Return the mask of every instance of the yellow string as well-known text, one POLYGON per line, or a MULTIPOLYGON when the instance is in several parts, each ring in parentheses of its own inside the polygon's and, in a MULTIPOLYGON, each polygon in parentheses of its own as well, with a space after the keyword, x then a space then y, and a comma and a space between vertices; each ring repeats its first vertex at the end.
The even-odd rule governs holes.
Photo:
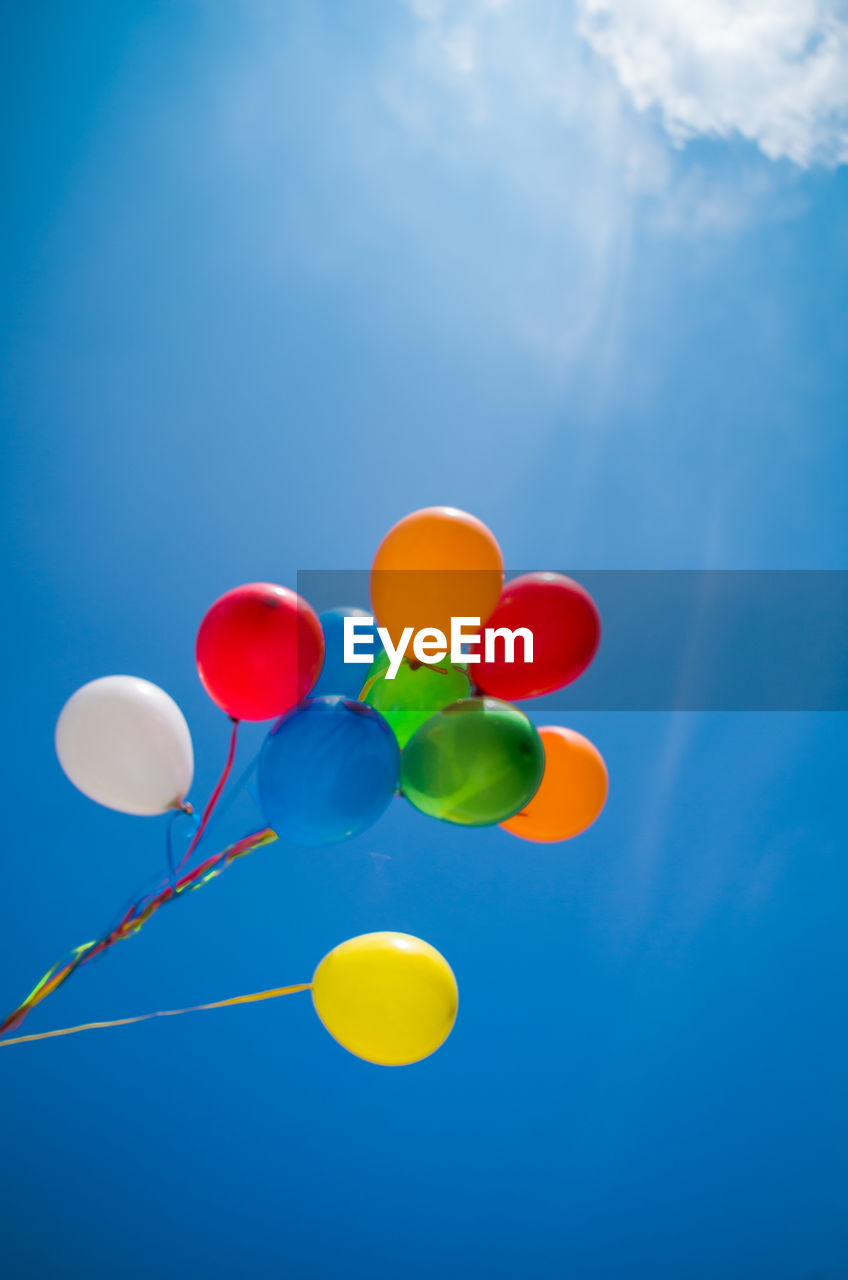
POLYGON ((175 1016, 193 1012, 209 1010, 270 999, 311 989, 311 983, 307 983, 263 991, 187 1008, 155 1012, 117 1020, 96 1022, 8 1039, 4 1040, 0 1039, 0 1047, 8 1046, 71 1034, 84 1031, 122 1026, 159 1017, 175 1016))

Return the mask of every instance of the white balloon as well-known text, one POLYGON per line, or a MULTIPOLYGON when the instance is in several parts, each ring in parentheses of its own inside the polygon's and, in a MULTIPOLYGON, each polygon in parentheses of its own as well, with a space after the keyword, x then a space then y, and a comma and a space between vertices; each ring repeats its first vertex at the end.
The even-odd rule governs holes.
POLYGON ((129 676, 108 676, 89 682, 74 693, 63 707, 56 726, 55 745, 60 765, 71 782, 89 798, 109 808, 135 815, 157 815, 180 806, 192 784, 194 763, 192 742, 187 722, 175 701, 157 685, 140 678, 129 676))

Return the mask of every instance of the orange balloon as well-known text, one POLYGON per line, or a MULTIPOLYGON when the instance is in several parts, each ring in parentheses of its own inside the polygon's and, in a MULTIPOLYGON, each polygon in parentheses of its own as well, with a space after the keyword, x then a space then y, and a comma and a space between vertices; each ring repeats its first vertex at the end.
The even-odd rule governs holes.
POLYGON ((581 833, 595 821, 604 807, 608 790, 608 775, 602 755, 590 741, 578 732, 557 726, 547 726, 538 729, 545 751, 545 769, 540 786, 525 808, 499 825, 512 834, 534 842, 552 842, 565 840, 581 833))
POLYGON ((483 627, 498 603, 503 583, 503 562, 499 545, 490 530, 477 518, 453 507, 439 506, 417 510, 399 521, 384 537, 373 561, 370 584, 372 605, 378 625, 386 627, 396 644, 404 628, 441 630, 450 641, 451 617, 477 617, 483 627))

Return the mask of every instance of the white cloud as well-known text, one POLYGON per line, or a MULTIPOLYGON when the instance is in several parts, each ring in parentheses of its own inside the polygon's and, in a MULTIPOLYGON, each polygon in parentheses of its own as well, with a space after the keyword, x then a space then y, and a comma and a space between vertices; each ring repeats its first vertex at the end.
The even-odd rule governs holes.
POLYGON ((580 32, 612 66, 620 82, 638 109, 657 108, 667 131, 677 144, 697 136, 729 138, 737 134, 752 141, 771 159, 786 158, 803 167, 818 164, 833 166, 848 162, 848 24, 845 5, 832 0, 577 0, 580 32))

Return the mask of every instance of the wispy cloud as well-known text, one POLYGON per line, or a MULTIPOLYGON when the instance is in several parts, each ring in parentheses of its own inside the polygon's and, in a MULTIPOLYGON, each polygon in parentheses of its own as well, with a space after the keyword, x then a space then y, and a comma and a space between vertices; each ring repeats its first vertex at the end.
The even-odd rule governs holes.
MULTIPOLYGON (((395 46, 396 60, 382 65, 379 85, 384 103, 422 147, 439 156, 444 172, 456 174, 472 190, 489 189, 488 207, 476 238, 481 247, 489 241, 509 245, 509 253, 487 254, 486 270, 499 297, 509 299, 511 328, 522 340, 559 358, 580 355, 590 340, 599 359, 598 334, 613 346, 632 239, 633 200, 641 192, 665 188, 667 163, 664 152, 629 111, 611 77, 599 77, 559 6, 535 5, 528 11, 502 0, 413 0, 411 8, 418 25, 410 47, 395 46)), ((467 265, 469 238, 462 236, 467 265)))

